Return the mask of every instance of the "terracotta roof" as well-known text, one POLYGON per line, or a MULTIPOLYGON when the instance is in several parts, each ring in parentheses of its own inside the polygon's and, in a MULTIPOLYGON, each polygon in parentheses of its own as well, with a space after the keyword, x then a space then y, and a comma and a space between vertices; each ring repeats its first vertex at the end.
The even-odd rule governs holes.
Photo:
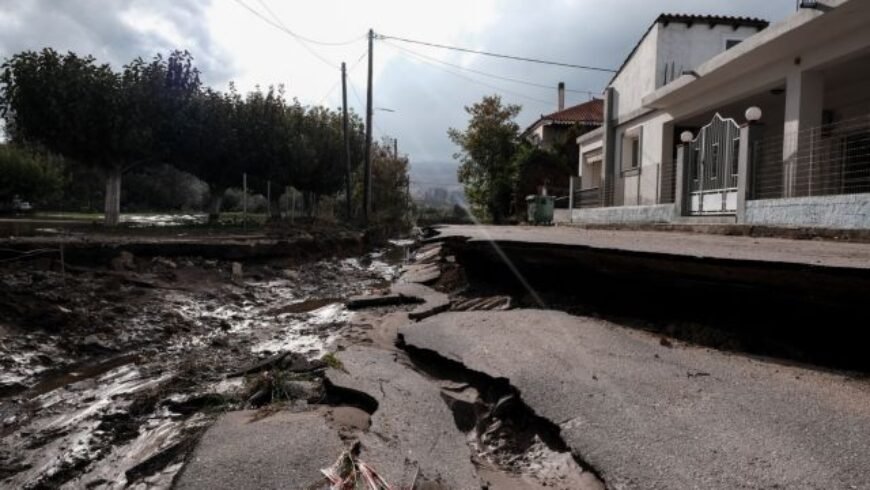
POLYGON ((603 121, 603 112, 604 104, 602 99, 593 99, 592 100, 541 117, 542 120, 558 123, 601 124, 603 121))

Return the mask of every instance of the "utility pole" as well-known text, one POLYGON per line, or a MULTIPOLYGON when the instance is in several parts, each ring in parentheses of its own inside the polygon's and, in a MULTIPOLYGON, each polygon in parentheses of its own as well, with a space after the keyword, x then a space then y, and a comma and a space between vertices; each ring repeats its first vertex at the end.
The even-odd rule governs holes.
POLYGON ((371 156, 372 134, 373 100, 373 46, 374 34, 373 29, 370 29, 368 35, 368 83, 367 92, 366 125, 365 130, 366 134, 365 149, 364 180, 364 224, 367 225, 370 217, 372 192, 371 185, 371 156))
POLYGON ((394 147, 394 157, 397 161, 398 159, 398 149, 397 142, 398 142, 397 138, 395 138, 393 139, 394 147))
POLYGON ((347 100, 346 73, 346 65, 343 61, 341 65, 342 87, 342 120, 345 149, 346 171, 346 209, 348 222, 352 219, 352 198, 351 175, 351 158, 348 115, 347 100))

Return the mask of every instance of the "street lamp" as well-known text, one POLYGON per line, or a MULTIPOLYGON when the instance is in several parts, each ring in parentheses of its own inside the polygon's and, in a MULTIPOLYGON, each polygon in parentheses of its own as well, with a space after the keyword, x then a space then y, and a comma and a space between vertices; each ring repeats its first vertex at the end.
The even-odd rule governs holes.
POLYGON ((686 130, 681 133, 680 137, 681 143, 682 141, 685 145, 686 144, 690 143, 694 138, 694 137, 691 131, 686 130))
POLYGON ((745 117, 747 121, 751 124, 756 122, 760 120, 762 116, 762 111, 759 107, 755 106, 750 106, 752 107, 747 108, 745 112, 745 117))

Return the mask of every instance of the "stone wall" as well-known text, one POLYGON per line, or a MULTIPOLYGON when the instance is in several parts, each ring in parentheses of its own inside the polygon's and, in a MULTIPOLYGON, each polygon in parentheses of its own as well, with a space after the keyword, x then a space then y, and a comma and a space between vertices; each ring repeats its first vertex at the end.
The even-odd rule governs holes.
POLYGON ((675 208, 673 204, 662 204, 658 205, 609 207, 577 209, 573 209, 573 223, 584 224, 610 224, 633 223, 667 223, 674 220, 675 208))
POLYGON ((870 229, 870 193, 858 194, 822 196, 775 199, 751 200, 746 202, 745 224, 754 225, 815 227, 842 229, 870 229))

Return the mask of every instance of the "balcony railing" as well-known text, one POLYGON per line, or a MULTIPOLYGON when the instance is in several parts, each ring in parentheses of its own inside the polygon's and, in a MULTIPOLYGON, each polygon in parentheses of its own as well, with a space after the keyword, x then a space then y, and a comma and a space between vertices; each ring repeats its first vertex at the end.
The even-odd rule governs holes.
POLYGON ((753 143, 752 151, 750 199, 765 199, 863 193, 870 193, 870 114, 789 134, 765 138, 753 143), (796 149, 792 155, 784 157, 783 147, 796 149))
POLYGON ((578 190, 574 192, 574 208, 576 209, 598 207, 602 206, 601 193, 600 188, 596 187, 593 188, 578 190))

